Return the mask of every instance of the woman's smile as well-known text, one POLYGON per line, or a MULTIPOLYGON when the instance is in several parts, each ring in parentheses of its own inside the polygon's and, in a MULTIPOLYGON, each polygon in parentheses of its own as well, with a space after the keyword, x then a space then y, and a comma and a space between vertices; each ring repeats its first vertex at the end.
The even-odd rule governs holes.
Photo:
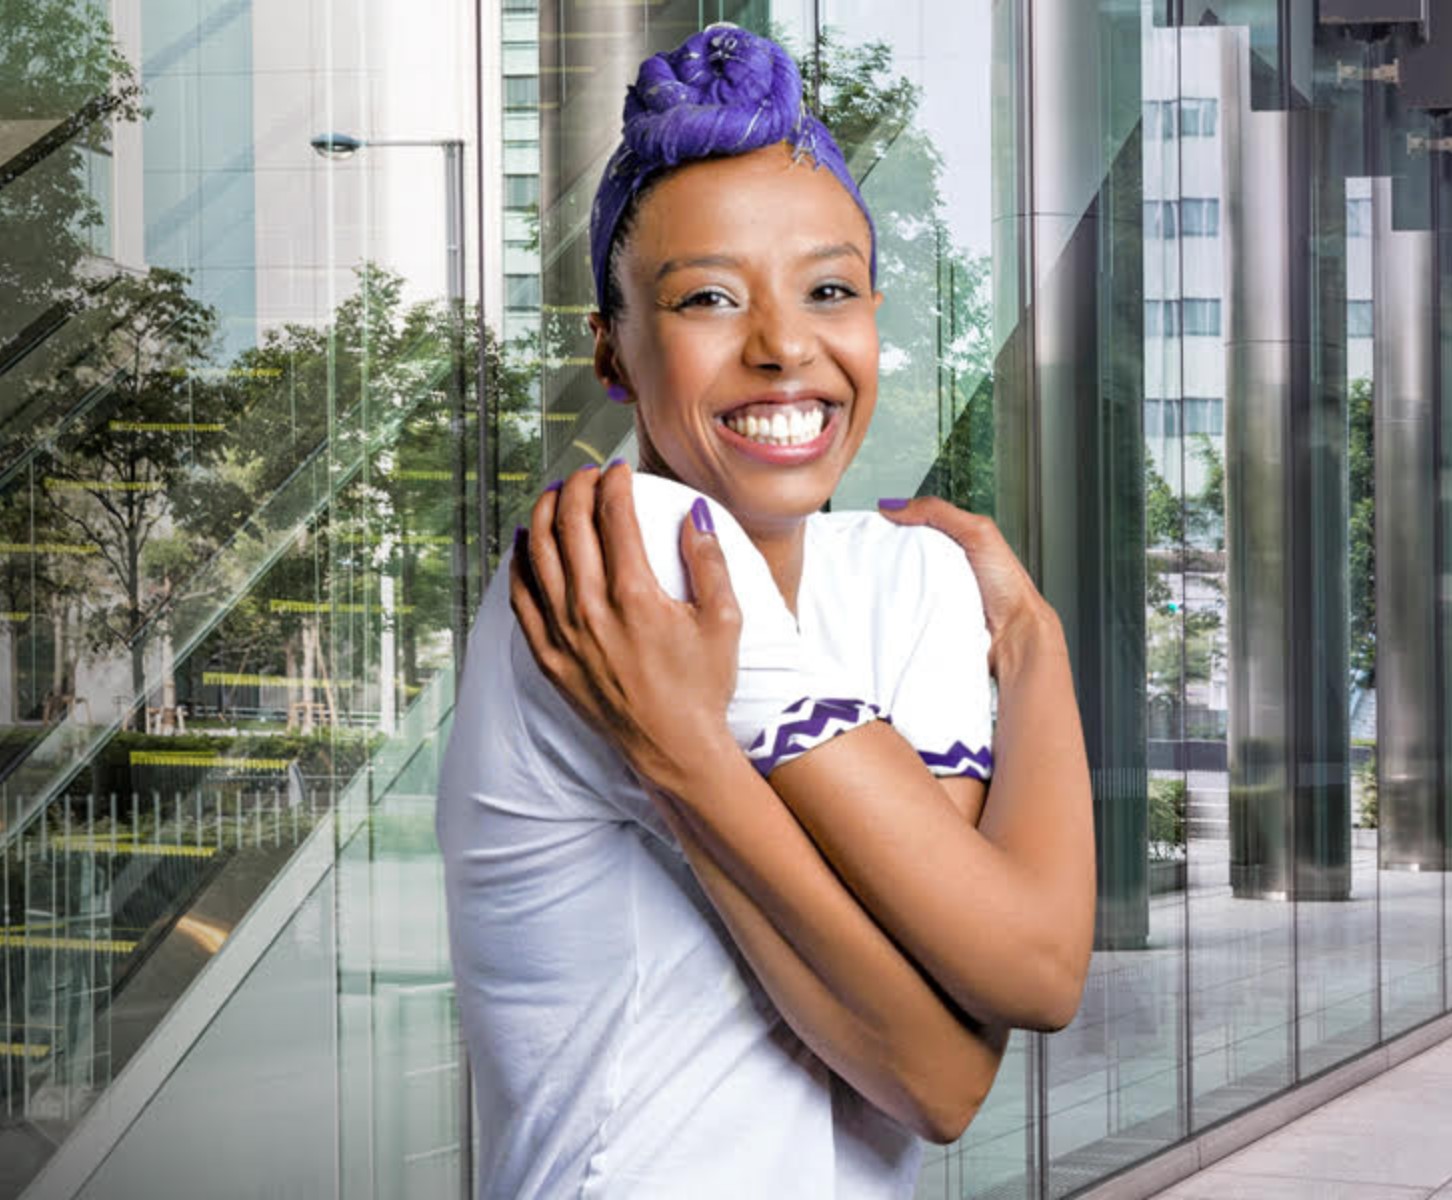
POLYGON ((843 424, 839 417, 843 407, 818 399, 754 401, 716 418, 718 432, 725 442, 741 453, 760 462, 788 466, 808 464, 826 453, 843 424))

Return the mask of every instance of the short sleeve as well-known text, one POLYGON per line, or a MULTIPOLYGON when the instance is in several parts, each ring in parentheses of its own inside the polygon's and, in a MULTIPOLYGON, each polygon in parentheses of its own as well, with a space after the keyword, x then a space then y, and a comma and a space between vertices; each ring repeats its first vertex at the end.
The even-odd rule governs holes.
POLYGON ((914 635, 883 699, 897 730, 912 744, 930 770, 940 776, 968 775, 985 781, 991 776, 993 707, 988 661, 989 637, 981 597, 973 571, 962 549, 945 535, 928 528, 914 529, 918 552, 902 556, 902 571, 917 573, 916 580, 899 580, 894 593, 916 598, 912 605, 884 607, 888 621, 913 620, 914 635))

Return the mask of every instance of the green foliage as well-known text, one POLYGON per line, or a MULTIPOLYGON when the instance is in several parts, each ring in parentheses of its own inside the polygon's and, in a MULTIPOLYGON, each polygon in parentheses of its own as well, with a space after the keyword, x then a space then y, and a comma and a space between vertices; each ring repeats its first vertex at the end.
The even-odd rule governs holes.
POLYGON ((1156 468, 1151 456, 1145 455, 1146 543, 1152 547, 1178 546, 1184 539, 1184 507, 1180 498, 1174 492, 1156 468))
POLYGON ((1187 788, 1184 779, 1157 779, 1151 778, 1148 787, 1148 837, 1152 858, 1163 859, 1178 857, 1177 850, 1184 847, 1186 838, 1187 788))
POLYGON ((1379 790, 1376 757, 1373 753, 1355 767, 1353 776, 1358 796, 1357 807, 1357 827, 1376 830, 1379 826, 1379 790))
POLYGON ((1348 577, 1350 641, 1350 665, 1361 688, 1373 688, 1376 682, 1376 578, 1373 391, 1370 379, 1359 379, 1352 382, 1349 391, 1348 465, 1349 545, 1348 577))
POLYGON ((83 185, 84 155, 109 153, 110 120, 133 120, 140 116, 140 87, 133 69, 113 43, 107 6, 76 0, 0 0, 0 123, 25 135, 33 153, 15 155, 26 167, 0 188, 0 347, 49 309, 65 310, 78 303, 89 286, 80 268, 87 251, 88 231, 100 224, 103 213, 83 185))
POLYGON ((1168 612, 1161 609, 1149 613, 1147 619, 1147 647, 1146 664, 1148 688, 1151 695, 1178 695, 1185 683, 1191 681, 1207 681, 1221 664, 1223 655, 1218 638, 1221 620, 1217 612, 1202 609, 1168 612))

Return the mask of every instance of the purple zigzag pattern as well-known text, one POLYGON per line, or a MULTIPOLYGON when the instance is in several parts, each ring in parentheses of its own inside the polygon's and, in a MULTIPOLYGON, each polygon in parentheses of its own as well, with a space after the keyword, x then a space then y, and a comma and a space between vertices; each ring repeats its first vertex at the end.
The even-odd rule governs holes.
POLYGON ((834 737, 875 719, 890 721, 875 704, 854 699, 835 698, 815 699, 804 697, 791 704, 778 718, 775 727, 768 725, 750 746, 747 753, 761 774, 766 776, 779 766, 834 737))
POLYGON ((977 751, 971 751, 962 741, 955 741, 946 752, 919 751, 919 756, 934 774, 942 776, 973 774, 982 779, 987 780, 993 771, 993 756, 990 747, 986 746, 977 751))

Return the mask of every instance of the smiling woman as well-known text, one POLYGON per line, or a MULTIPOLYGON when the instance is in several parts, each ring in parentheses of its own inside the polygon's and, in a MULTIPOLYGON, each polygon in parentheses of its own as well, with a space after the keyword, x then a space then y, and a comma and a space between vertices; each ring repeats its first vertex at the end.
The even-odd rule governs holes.
POLYGON ((874 226, 830 136, 803 107, 797 70, 779 46, 729 26, 714 26, 645 63, 626 103, 624 139, 604 176, 593 213, 595 371, 603 384, 635 406, 641 468, 583 469, 543 493, 479 613, 443 772, 438 811, 458 998, 479 1092, 482 1197, 782 1197, 902 1200, 913 1192, 922 1138, 948 1142, 962 1133, 990 1089, 1010 1026, 1060 1029, 1076 1010, 1089 959, 1095 889, 1088 781, 1062 630, 991 522, 935 501, 883 502, 883 513, 820 513, 863 441, 877 398, 874 226), (989 670, 999 679, 998 728, 990 723, 989 670))

